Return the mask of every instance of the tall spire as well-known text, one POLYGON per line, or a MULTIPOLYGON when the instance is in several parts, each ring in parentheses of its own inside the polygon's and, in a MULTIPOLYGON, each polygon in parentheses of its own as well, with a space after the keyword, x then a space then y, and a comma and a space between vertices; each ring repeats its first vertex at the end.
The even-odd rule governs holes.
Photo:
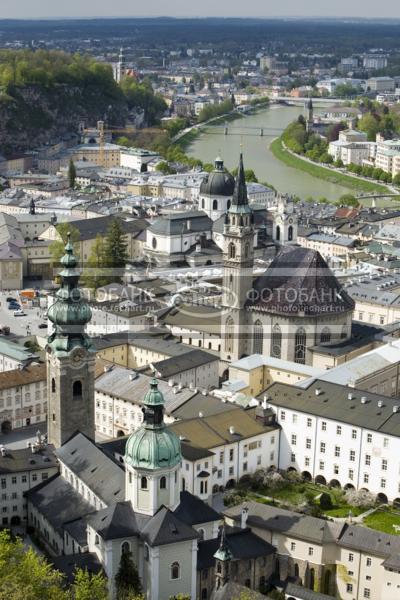
POLYGON ((214 553, 214 558, 223 562, 227 562, 232 560, 233 556, 228 546, 226 538, 226 527, 224 522, 222 527, 220 543, 218 550, 214 553))
POLYGON ((32 215, 36 214, 35 213, 35 203, 33 198, 32 197, 30 204, 30 208, 29 213, 32 215))
POLYGON ((217 551, 215 552, 214 557, 216 559, 217 563, 215 571, 216 577, 216 584, 215 586, 217 590, 224 586, 224 585, 228 583, 230 575, 230 562, 233 558, 233 555, 229 548, 227 542, 226 537, 225 522, 222 527, 220 545, 217 551))
POLYGON ((59 274, 61 281, 61 286, 56 295, 56 300, 51 306, 48 311, 48 317, 54 325, 54 331, 48 340, 48 344, 55 353, 69 353, 75 346, 82 346, 88 349, 92 346, 90 339, 85 332, 85 327, 91 318, 91 310, 89 306, 82 297, 82 293, 78 286, 80 276, 80 272, 77 266, 77 260, 74 254, 70 233, 68 233, 67 243, 65 247, 65 253, 60 262, 63 268, 59 274))
POLYGON ((247 188, 246 185, 244 168, 243 163, 243 155, 241 152, 240 155, 239 164, 232 201, 232 206, 248 206, 247 188))

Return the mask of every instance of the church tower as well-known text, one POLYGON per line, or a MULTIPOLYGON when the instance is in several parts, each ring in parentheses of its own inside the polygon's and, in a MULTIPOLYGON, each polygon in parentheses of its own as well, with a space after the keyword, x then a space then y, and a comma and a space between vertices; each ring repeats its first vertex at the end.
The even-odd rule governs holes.
POLYGON ((164 423, 164 397, 158 389, 158 380, 153 379, 143 401, 143 425, 128 438, 125 451, 126 481, 126 500, 130 501, 134 511, 151 516, 155 514, 163 504, 173 511, 180 503, 179 472, 182 460, 180 440, 164 423))
POLYGON ((220 545, 218 549, 213 556, 216 560, 215 569, 215 590, 219 589, 229 582, 230 574, 230 563, 233 557, 227 543, 226 538, 225 523, 222 528, 221 534, 220 545))
POLYGON ((289 202, 287 195, 279 195, 277 201, 277 209, 273 217, 273 224, 272 237, 274 242, 279 246, 297 244, 297 235, 298 221, 297 216, 294 210, 294 206, 293 202, 289 202))
POLYGON ((91 309, 83 299, 78 285, 80 272, 77 268, 77 260, 73 253, 73 248, 68 235, 68 241, 65 247, 65 254, 61 260, 63 268, 60 274, 61 286, 56 295, 56 299, 48 311, 48 318, 54 325, 54 330, 48 339, 47 349, 47 384, 48 406, 48 441, 56 447, 61 446, 78 430, 94 440, 94 386, 95 350, 85 332, 85 327, 91 317, 91 309))
POLYGON ((254 216, 248 202, 242 154, 241 155, 231 205, 225 217, 223 248, 224 261, 222 303, 223 310, 222 317, 222 349, 221 356, 222 360, 229 361, 237 360, 243 356, 250 353, 250 340, 247 313, 245 309, 246 302, 251 294, 253 283, 254 246, 254 216))
POLYGON ((115 80, 119 83, 120 83, 126 72, 126 65, 124 53, 123 49, 121 46, 118 59, 118 63, 115 66, 115 80))

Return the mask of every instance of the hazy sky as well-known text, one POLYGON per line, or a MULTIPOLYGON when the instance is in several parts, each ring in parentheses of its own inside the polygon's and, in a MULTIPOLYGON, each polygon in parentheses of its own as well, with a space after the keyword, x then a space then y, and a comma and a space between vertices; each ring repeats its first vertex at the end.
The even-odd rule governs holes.
POLYGON ((379 3, 374 0, 337 0, 329 2, 322 0, 239 0, 148 0, 144 2, 135 0, 0 0, 0 18, 80 17, 111 16, 158 16, 162 15, 175 16, 240 16, 257 17, 298 16, 303 17, 312 16, 395 17, 400 18, 400 0, 389 0, 379 3))

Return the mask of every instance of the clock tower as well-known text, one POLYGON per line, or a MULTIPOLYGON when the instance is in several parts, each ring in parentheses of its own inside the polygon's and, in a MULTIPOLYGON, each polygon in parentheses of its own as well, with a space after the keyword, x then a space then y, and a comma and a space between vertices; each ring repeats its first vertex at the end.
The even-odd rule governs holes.
POLYGON ((68 242, 65 248, 65 254, 61 260, 63 269, 60 273, 61 286, 56 295, 56 299, 48 311, 48 318, 54 325, 54 330, 48 339, 47 350, 48 441, 56 447, 60 447, 78 430, 94 440, 94 386, 95 352, 90 339, 85 332, 85 327, 91 317, 91 310, 83 298, 78 286, 80 273, 77 267, 77 260, 73 253, 73 248, 68 235, 68 242))

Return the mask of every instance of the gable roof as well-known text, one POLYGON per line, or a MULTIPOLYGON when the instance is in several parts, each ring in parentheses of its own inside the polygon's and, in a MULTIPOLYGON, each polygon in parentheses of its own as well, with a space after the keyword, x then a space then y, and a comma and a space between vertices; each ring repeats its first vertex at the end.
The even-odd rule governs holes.
POLYGON ((174 515, 187 524, 192 526, 193 525, 218 521, 222 520, 222 516, 209 505, 197 497, 187 491, 180 491, 180 503, 174 512, 174 515))
POLYGON ((176 542, 181 542, 198 538, 198 534, 193 528, 182 521, 163 504, 151 519, 143 527, 141 535, 146 542, 151 546, 159 546, 176 542))
POLYGON ((141 515, 136 515, 129 500, 124 502, 119 502, 103 510, 97 512, 88 519, 88 523, 104 540, 115 539, 134 536, 139 534, 140 528, 137 520, 137 516, 142 517, 141 515))

